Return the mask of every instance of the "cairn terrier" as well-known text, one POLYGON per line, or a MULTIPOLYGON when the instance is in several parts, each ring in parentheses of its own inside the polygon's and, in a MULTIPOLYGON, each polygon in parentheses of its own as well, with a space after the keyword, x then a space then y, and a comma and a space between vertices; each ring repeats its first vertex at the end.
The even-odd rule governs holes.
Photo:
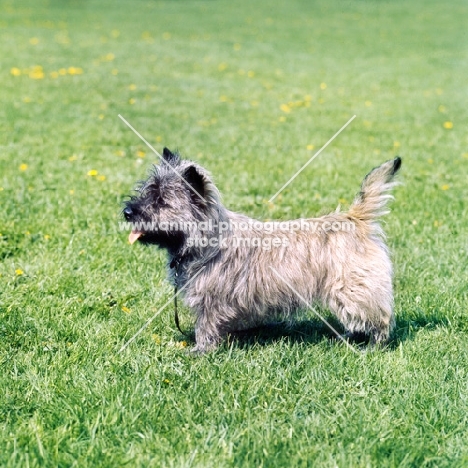
POLYGON ((145 244, 154 244, 167 250, 169 275, 183 294, 186 304, 196 315, 194 352, 204 352, 216 348, 226 334, 258 325, 279 316, 289 318, 297 310, 317 302, 330 309, 342 324, 348 334, 367 335, 371 343, 383 343, 387 341, 395 322, 393 309, 392 266, 378 217, 386 213, 385 206, 391 195, 387 192, 395 186, 394 176, 401 166, 401 159, 397 157, 372 170, 362 182, 361 190, 346 213, 336 212, 320 217, 277 223, 263 223, 229 210, 221 203, 219 193, 208 172, 196 163, 182 158, 165 147, 161 163, 155 166, 149 178, 138 186, 136 192, 125 204, 122 215, 133 226, 128 241, 133 244, 137 240, 145 244))

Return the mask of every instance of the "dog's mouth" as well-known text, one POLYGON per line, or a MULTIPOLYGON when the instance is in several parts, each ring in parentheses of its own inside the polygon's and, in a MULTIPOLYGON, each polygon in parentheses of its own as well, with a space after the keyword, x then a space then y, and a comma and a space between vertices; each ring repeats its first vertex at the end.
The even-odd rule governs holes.
POLYGON ((134 230, 133 229, 129 235, 129 236, 128 240, 130 244, 132 244, 136 242, 140 237, 144 235, 144 233, 140 231, 134 230))
POLYGON ((158 231, 154 232, 150 231, 146 231, 132 230, 128 237, 128 242, 133 245, 137 240, 144 245, 156 245, 162 248, 166 248, 174 252, 178 251, 184 243, 185 237, 183 233, 179 231, 175 232, 165 231, 158 231))

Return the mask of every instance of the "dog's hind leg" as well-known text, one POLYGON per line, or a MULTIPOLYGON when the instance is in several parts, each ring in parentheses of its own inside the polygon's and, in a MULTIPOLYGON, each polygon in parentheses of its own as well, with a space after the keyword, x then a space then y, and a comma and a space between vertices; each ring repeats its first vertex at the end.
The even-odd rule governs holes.
POLYGON ((395 323, 392 300, 388 297, 383 296, 379 297, 375 294, 362 300, 356 299, 356 291, 348 295, 343 292, 341 292, 334 297, 329 298, 328 303, 330 308, 343 325, 349 334, 364 334, 369 337, 371 343, 376 344, 385 343, 389 338, 395 323))

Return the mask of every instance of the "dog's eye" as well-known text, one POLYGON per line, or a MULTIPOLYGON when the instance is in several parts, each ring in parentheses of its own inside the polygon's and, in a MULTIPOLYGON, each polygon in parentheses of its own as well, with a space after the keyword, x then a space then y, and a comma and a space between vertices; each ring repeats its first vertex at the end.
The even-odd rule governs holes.
POLYGON ((169 205, 161 195, 154 197, 155 196, 150 196, 147 201, 147 203, 157 209, 166 208, 170 207, 169 206, 169 205))

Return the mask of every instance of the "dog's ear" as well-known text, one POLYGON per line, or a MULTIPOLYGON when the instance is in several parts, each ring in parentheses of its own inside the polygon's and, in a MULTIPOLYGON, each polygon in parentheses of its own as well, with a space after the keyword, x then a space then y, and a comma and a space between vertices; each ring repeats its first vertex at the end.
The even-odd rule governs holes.
POLYGON ((206 194, 205 185, 205 180, 204 175, 199 172, 195 166, 192 165, 187 167, 181 175, 188 184, 194 190, 190 190, 191 196, 195 203, 200 204, 204 203, 205 192, 206 194))
POLYGON ((174 165, 180 162, 180 158, 177 152, 174 153, 166 147, 164 147, 162 155, 164 160, 168 163, 172 165, 174 165))

